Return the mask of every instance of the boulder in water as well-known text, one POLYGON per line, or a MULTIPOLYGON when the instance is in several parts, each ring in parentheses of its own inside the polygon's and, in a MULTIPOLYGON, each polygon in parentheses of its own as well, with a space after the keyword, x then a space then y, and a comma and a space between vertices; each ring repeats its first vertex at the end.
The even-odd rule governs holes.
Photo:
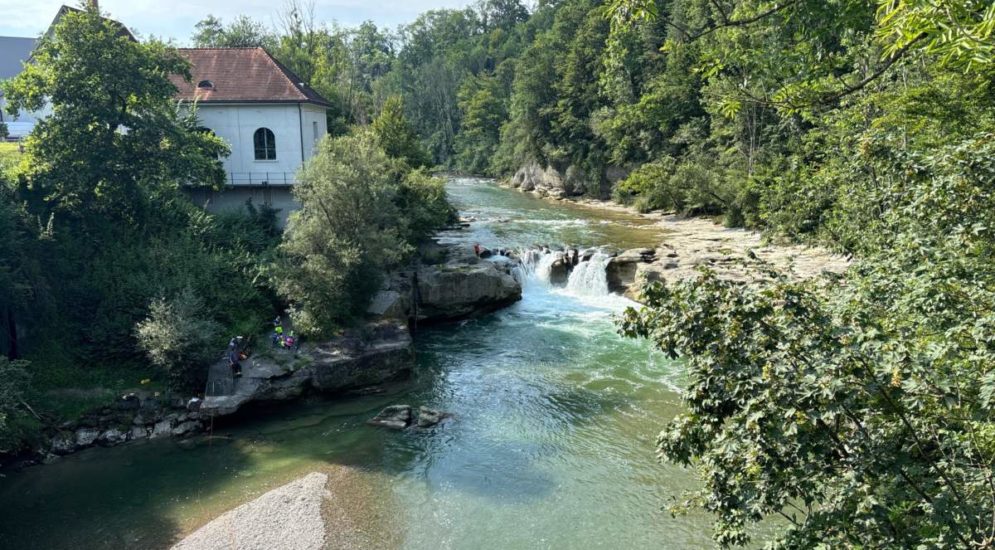
POLYGON ((398 430, 404 429, 411 425, 413 418, 412 407, 408 405, 392 405, 385 408, 377 415, 373 418, 367 421, 368 424, 381 427, 398 430))
POLYGON ((453 247, 450 253, 450 259, 443 265, 422 265, 417 271, 417 318, 419 322, 426 323, 453 321, 488 313, 509 305, 521 299, 521 284, 512 276, 510 262, 483 261, 461 247, 453 247))
POLYGON ((164 437, 171 435, 172 425, 172 421, 167 419, 156 423, 153 428, 151 433, 150 433, 149 437, 154 439, 164 437))
POLYGON ((417 424, 418 428, 426 428, 434 426, 438 424, 447 417, 451 416, 447 413, 421 406, 419 409, 417 424))
POLYGON ((550 265, 549 272, 549 283, 560 285, 567 283, 572 267, 573 267, 566 254, 562 252, 554 252, 555 258, 550 265))

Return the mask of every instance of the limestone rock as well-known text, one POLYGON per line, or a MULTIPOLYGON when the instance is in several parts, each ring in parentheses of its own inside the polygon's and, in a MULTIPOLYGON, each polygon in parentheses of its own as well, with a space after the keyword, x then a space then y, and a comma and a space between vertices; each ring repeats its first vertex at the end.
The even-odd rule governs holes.
POLYGON ((91 446, 90 445, 94 444, 100 435, 100 430, 93 428, 82 428, 77 430, 75 436, 76 448, 91 446))
POLYGON ((118 429, 114 428, 105 431, 98 436, 98 441, 101 445, 108 446, 114 446, 123 443, 128 440, 128 433, 122 431, 118 429))
POLYGON ((434 426, 440 423, 441 421, 450 416, 449 414, 422 406, 420 407, 417 422, 417 426, 420 428, 426 428, 434 426))
POLYGON ((164 437, 171 435, 172 426, 172 422, 169 420, 162 420, 155 424, 149 437, 153 439, 164 437))
POLYGON ((76 451, 76 437, 75 433, 69 432, 59 432, 56 436, 52 438, 50 452, 56 455, 66 455, 76 451))
POLYGON ((407 375, 414 362, 411 337, 406 325, 393 321, 380 321, 345 333, 329 341, 303 347, 297 356, 266 357, 260 354, 243 361, 243 375, 239 378, 230 394, 206 396, 200 408, 199 417, 231 415, 248 403, 295 399, 310 390, 334 393, 380 384, 407 375))
POLYGON ((141 426, 133 426, 128 437, 132 440, 148 438, 150 434, 148 428, 143 425, 141 426))
POLYGON ((367 421, 369 425, 383 427, 398 430, 404 429, 411 425, 413 418, 412 407, 409 405, 393 405, 385 408, 373 418, 367 421))
POLYGON ((421 322, 440 322, 458 320, 490 312, 511 304, 521 299, 521 286, 511 273, 511 265, 506 261, 482 261, 473 256, 472 250, 466 253, 455 248, 446 264, 420 267, 417 273, 417 319, 421 322))
POLYGON ((203 427, 198 421, 189 421, 189 420, 179 424, 170 431, 173 436, 184 436, 198 431, 203 427))

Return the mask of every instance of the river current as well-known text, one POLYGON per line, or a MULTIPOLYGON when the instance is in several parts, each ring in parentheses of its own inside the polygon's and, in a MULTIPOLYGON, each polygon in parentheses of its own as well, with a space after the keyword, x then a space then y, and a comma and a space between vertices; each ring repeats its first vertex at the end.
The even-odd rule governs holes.
MULTIPOLYGON (((362 516, 373 536, 372 546, 412 549, 711 548, 709 518, 698 514, 673 518, 666 509, 681 492, 697 484, 686 470, 658 463, 653 452, 656 434, 679 409, 680 368, 643 342, 618 337, 611 317, 633 303, 606 292, 603 257, 597 255, 563 287, 550 286, 534 266, 524 274, 523 301, 487 317, 420 331, 415 338, 418 359, 414 377, 382 394, 345 398, 318 398, 257 411, 253 419, 192 440, 139 443, 108 449, 92 449, 0 479, 0 548, 164 548, 213 517, 295 477, 334 466, 349 466, 354 473, 346 489, 349 502, 362 502, 362 516), (366 426, 363 422, 393 402, 424 405, 453 413, 455 418, 432 430, 393 432, 366 426)), ((462 214, 475 220, 469 229, 443 234, 443 241, 519 250, 536 244, 626 248, 659 244, 661 230, 637 216, 539 200, 485 180, 453 179, 446 188, 462 214)))

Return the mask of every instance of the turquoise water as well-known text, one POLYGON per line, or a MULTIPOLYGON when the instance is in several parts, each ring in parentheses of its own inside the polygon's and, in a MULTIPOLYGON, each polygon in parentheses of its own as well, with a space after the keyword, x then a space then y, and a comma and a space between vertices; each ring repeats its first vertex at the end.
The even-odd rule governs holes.
MULTIPOLYGON (((643 342, 625 340, 616 335, 611 316, 630 303, 616 296, 586 295, 526 280, 522 302, 484 318, 422 331, 417 336, 418 366, 412 378, 381 395, 330 399, 321 398, 255 411, 255 419, 230 427, 217 427, 213 437, 137 444, 109 449, 93 449, 0 479, 0 546, 7 548, 161 548, 226 510, 309 471, 348 466, 353 474, 342 496, 363 501, 365 528, 382 535, 375 546, 417 549, 676 548, 712 547, 707 516, 671 518, 665 507, 695 482, 686 471, 656 462, 653 439, 680 407, 675 388, 681 370, 643 342), (430 431, 389 432, 362 423, 387 404, 402 402, 450 411, 455 418, 430 431)), ((658 243, 659 231, 639 218, 623 214, 600 215, 588 209, 541 201, 485 181, 457 180, 449 183, 449 193, 464 214, 478 219, 469 230, 444 236, 451 241, 515 248, 536 243, 630 247, 658 243)))

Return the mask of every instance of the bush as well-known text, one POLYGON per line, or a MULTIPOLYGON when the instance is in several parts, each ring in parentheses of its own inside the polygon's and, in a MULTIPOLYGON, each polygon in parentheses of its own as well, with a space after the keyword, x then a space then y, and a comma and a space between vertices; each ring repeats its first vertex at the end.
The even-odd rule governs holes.
POLYGON ((206 376, 205 367, 215 358, 219 356, 221 326, 215 321, 203 317, 204 303, 191 289, 185 289, 171 299, 159 298, 151 303, 148 317, 136 326, 136 335, 140 348, 145 352, 152 363, 166 371, 172 387, 179 389, 193 389, 204 383, 206 376))
POLYGON ((458 211, 448 202, 444 180, 429 176, 421 170, 416 170, 408 174, 403 181, 398 194, 397 203, 407 222, 406 239, 411 243, 428 237, 440 227, 456 222, 458 218, 458 211))
POLYGON ((389 157, 379 146, 376 134, 362 131, 358 134, 323 141, 317 154, 304 168, 294 192, 302 208, 292 214, 280 251, 281 255, 274 283, 281 297, 292 304, 291 314, 298 331, 314 335, 326 334, 364 314, 370 299, 380 286, 384 273, 407 259, 414 250, 413 244, 453 218, 455 214, 447 202, 442 182, 419 171, 412 172, 403 160, 389 157))
POLYGON ((37 423, 30 415, 30 411, 25 401, 25 395, 29 389, 30 379, 27 370, 29 362, 21 360, 11 361, 5 356, 0 355, 0 453, 10 452, 19 445, 25 434, 25 429, 37 423))

